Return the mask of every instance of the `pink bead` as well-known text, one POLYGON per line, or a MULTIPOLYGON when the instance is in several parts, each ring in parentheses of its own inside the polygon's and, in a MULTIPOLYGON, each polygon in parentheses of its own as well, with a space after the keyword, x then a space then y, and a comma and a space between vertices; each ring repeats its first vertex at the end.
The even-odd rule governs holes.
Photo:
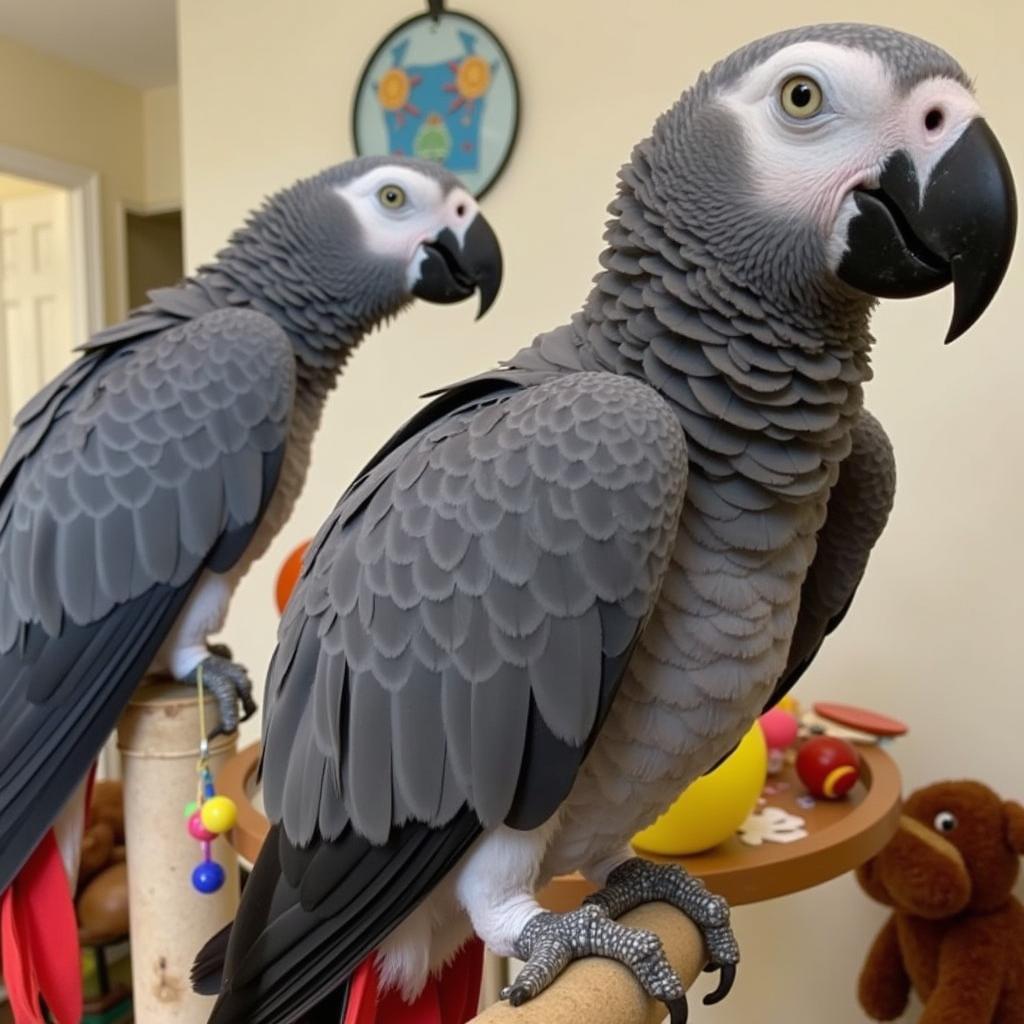
POLYGON ((784 750, 793 744, 797 739, 799 728, 798 723, 795 717, 783 709, 776 707, 762 715, 759 719, 769 750, 784 750))
POLYGON ((207 842, 215 838, 215 835, 207 830, 203 824, 198 810, 189 817, 187 825, 189 834, 194 838, 202 842, 207 842))

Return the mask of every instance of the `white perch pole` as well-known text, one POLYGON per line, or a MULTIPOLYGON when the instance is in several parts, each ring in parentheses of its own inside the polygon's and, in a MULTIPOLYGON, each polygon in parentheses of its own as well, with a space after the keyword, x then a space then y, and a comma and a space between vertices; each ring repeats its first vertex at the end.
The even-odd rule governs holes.
MULTIPOLYGON (((233 918, 239 901, 237 858, 223 837, 214 841, 212 855, 225 868, 226 882, 216 894, 202 895, 191 886, 191 870, 203 859, 200 843, 188 835, 184 807, 196 798, 200 730, 196 688, 163 682, 146 684, 137 691, 118 724, 118 744, 123 766, 125 826, 128 871, 134 1019, 143 1024, 205 1024, 213 1002, 190 991, 189 974, 194 956, 205 941, 233 918)), ((210 747, 209 767, 214 777, 235 750, 234 738, 219 737, 210 747)), ((215 699, 206 693, 205 714, 208 729, 218 720, 215 699)))

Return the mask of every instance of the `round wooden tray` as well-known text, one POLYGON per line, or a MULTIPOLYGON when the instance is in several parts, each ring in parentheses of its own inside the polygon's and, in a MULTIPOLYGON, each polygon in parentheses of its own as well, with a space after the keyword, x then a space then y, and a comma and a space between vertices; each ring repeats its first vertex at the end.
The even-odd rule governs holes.
MULTIPOLYGON (((747 846, 734 837, 704 854, 678 858, 647 855, 653 860, 680 863, 733 905, 758 902, 812 887, 848 872, 876 854, 895 833, 901 808, 901 786, 898 768, 886 752, 875 746, 861 746, 862 780, 843 801, 817 801, 812 808, 802 808, 796 801, 807 794, 790 765, 768 783, 777 790, 766 797, 767 804, 804 818, 809 836, 789 844, 765 843, 758 847, 747 846)), ((238 820, 229 840, 240 858, 252 864, 269 828, 262 811, 256 778, 260 747, 255 743, 232 756, 216 778, 217 791, 233 798, 238 808, 238 820)), ((539 900, 553 911, 573 909, 595 888, 578 874, 555 879, 540 893, 539 900)))

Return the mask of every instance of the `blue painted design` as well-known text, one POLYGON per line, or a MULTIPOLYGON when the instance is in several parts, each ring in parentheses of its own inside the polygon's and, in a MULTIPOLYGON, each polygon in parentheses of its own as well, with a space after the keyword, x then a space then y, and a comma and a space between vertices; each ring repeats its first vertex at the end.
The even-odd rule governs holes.
POLYGON ((354 109, 356 146, 359 153, 376 154, 394 153, 436 160, 461 177, 470 190, 479 195, 500 171, 512 144, 518 115, 518 93, 514 74, 500 43, 480 24, 464 16, 446 11, 437 22, 425 15, 400 26, 380 45, 361 78, 354 109), (459 68, 464 72, 460 89, 459 68))
MULTIPOLYGON (((446 61, 429 64, 403 64, 409 40, 402 42, 392 49, 393 67, 403 69, 413 86, 405 108, 395 111, 382 110, 387 129, 389 152, 436 160, 455 173, 477 171, 480 161, 480 129, 486 106, 486 93, 478 99, 466 100, 460 98, 456 83, 458 65, 463 56, 475 54, 476 37, 467 31, 458 31, 464 52, 446 61)), ((490 64, 492 77, 500 70, 496 61, 490 64)), ((373 82, 375 90, 380 82, 373 82)))

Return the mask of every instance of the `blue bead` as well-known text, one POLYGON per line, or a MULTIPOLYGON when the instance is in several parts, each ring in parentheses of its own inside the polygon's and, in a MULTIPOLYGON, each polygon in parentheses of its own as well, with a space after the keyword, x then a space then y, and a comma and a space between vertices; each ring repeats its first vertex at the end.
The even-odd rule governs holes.
POLYGON ((194 868, 191 878, 194 888, 201 893, 210 894, 219 890, 225 882, 225 872, 221 865, 215 861, 203 861, 194 868))

